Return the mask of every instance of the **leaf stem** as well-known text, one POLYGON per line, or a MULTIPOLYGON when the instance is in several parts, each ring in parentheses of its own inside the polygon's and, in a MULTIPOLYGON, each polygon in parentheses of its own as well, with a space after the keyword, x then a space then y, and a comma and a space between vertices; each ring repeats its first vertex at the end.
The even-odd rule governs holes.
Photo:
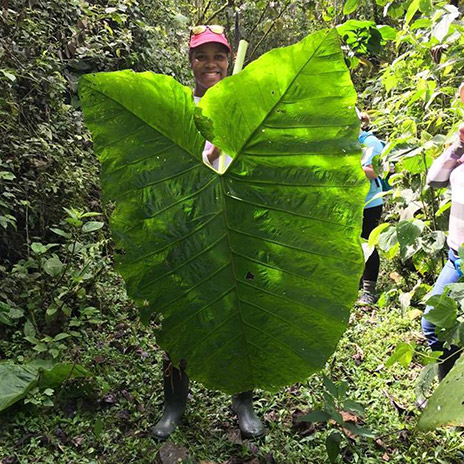
MULTIPOLYGON (((234 75, 238 73, 242 70, 246 53, 248 46, 248 42, 244 40, 240 40, 239 44, 232 74, 234 75)), ((222 150, 219 156, 218 166, 218 170, 221 174, 225 171, 226 167, 226 155, 222 150)))

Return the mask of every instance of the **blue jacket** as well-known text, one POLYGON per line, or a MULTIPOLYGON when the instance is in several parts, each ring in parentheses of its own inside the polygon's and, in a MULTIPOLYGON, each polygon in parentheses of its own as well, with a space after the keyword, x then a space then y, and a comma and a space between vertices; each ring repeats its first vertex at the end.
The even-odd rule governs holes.
MULTIPOLYGON (((383 150, 383 145, 381 141, 370 132, 362 131, 358 139, 359 143, 363 145, 363 151, 362 166, 372 165, 374 157, 379 156, 383 150)), ((366 198, 366 204, 365 209, 382 205, 383 201, 382 197, 376 199, 372 201, 370 201, 377 193, 382 192, 382 186, 379 178, 371 179, 370 184, 370 189, 366 198)))

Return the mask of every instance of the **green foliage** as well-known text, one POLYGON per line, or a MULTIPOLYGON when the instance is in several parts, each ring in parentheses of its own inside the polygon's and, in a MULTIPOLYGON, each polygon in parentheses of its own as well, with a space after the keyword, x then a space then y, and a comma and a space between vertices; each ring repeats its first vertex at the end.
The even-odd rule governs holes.
POLYGON ((226 172, 221 176, 201 162, 202 139, 193 123, 194 105, 190 90, 163 76, 125 72, 85 76, 80 87, 82 103, 102 164, 102 182, 105 198, 116 202, 112 225, 117 247, 124 250, 119 267, 131 296, 135 299, 145 317, 155 311, 164 315, 158 340, 176 362, 186 358, 188 372, 206 385, 233 393, 257 387, 274 388, 306 377, 323 365, 344 330, 349 308, 357 293, 357 280, 363 264, 359 244, 359 225, 366 182, 359 167, 356 141, 358 126, 354 112, 354 92, 338 46, 337 33, 322 31, 293 46, 268 53, 239 73, 216 84, 200 102, 196 121, 205 136, 234 159, 226 172), (277 65, 279 73, 267 72, 277 65))
POLYGON ((359 4, 359 0, 346 0, 343 7, 343 14, 346 15, 350 14, 356 10, 358 8, 359 4))
POLYGON ((379 135, 389 141, 382 155, 385 173, 394 165, 394 172, 390 179, 393 189, 387 200, 385 221, 389 222, 390 226, 382 226, 373 233, 371 243, 378 243, 395 270, 402 277, 405 287, 398 289, 399 297, 406 301, 415 286, 432 284, 444 262, 445 232, 448 227, 450 193, 446 189, 434 190, 427 187, 425 181, 428 167, 452 139, 458 122, 464 115, 464 110, 455 93, 460 83, 464 64, 461 53, 463 42, 462 26, 454 17, 455 7, 439 2, 430 7, 430 2, 404 2, 399 10, 397 4, 387 4, 386 11, 393 19, 397 33, 394 42, 394 57, 383 64, 378 75, 365 86, 363 95, 365 107, 373 117, 379 135))
POLYGON ((426 302, 434 308, 424 317, 437 326, 436 331, 439 339, 444 341, 448 346, 455 345, 459 347, 464 347, 464 322, 462 317, 464 309, 464 283, 457 283, 447 285, 443 294, 433 296, 426 302))
POLYGON ((20 366, 3 362, 5 363, 0 363, 0 377, 1 381, 0 386, 0 411, 5 409, 23 397, 27 392, 38 380, 38 370, 30 366, 20 366))
POLYGON ((396 34, 395 29, 387 25, 379 25, 372 21, 349 20, 337 26, 337 30, 349 50, 347 57, 349 58, 350 68, 355 69, 362 63, 358 57, 371 58, 375 57, 377 60, 382 54, 387 41, 395 40, 396 34))
MULTIPOLYGON (((424 186, 426 168, 450 140, 464 110, 454 93, 462 78, 462 25, 452 4, 423 0, 419 2, 293 1, 286 2, 242 1, 151 2, 143 0, 120 2, 114 0, 72 1, 9 0, 2 12, 0 87, 0 126, 2 130, 0 172, 0 357, 24 366, 30 358, 43 357, 66 360, 85 359, 84 365, 92 365, 98 347, 120 331, 111 322, 132 309, 121 290, 120 279, 111 272, 112 252, 103 218, 79 218, 86 211, 101 211, 97 172, 90 139, 82 123, 75 90, 81 73, 124 69, 150 70, 171 75, 185 83, 190 80, 186 58, 189 25, 214 21, 227 26, 232 44, 238 33, 251 42, 249 60, 272 48, 292 43, 325 23, 337 25, 348 16, 362 24, 344 34, 346 56, 358 89, 364 92, 360 106, 369 109, 380 137, 390 140, 384 158, 385 173, 393 162, 396 170, 390 181, 395 187, 388 202, 384 227, 371 242, 378 243, 380 232, 387 232, 381 240, 391 261, 384 260, 386 291, 380 299, 381 319, 390 321, 391 312, 399 307, 408 318, 400 319, 379 338, 365 338, 372 319, 366 318, 356 341, 378 363, 365 370, 359 365, 350 373, 359 380, 358 395, 367 395, 366 404, 375 404, 384 360, 375 355, 387 351, 393 332, 407 333, 417 322, 418 308, 441 266, 451 197, 446 190, 432 191, 424 186), (397 224, 401 221, 406 228, 401 248, 397 224), (415 227, 420 222, 421 234, 413 240, 415 227), (378 348, 382 337, 389 343, 378 348)), ((17 429, 0 447, 2 458, 42 462, 95 462, 95 454, 106 460, 142 461, 154 451, 144 430, 127 438, 118 418, 98 426, 93 411, 70 420, 58 410, 34 417, 26 410, 3 416, 17 429), (89 445, 84 456, 78 445, 81 436, 94 435, 99 439, 89 445), (60 442, 53 433, 68 423, 70 438, 60 442), (8 456, 13 448, 17 457, 8 456)), ((452 446, 451 431, 416 436, 411 428, 412 439, 391 440, 390 462, 461 462, 458 437, 452 446)), ((273 440, 261 449, 283 450, 279 460, 300 461, 302 445, 315 461, 322 458, 325 439, 335 451, 339 439, 316 435, 297 441, 283 422, 273 426, 273 440)), ((136 370, 126 373, 127 355, 112 358, 111 367, 101 369, 100 386, 103 393, 130 380, 139 387, 138 399, 153 396, 152 380, 159 372, 154 368, 145 378, 136 370)), ((195 443, 196 453, 227 459, 232 445, 213 434, 206 453, 202 442, 187 433, 184 444, 195 443)), ((32 387, 24 399, 39 409, 51 403, 54 387, 32 387)), ((440 330, 442 338, 458 344, 461 339, 461 297, 446 294, 455 301, 458 311, 454 326, 440 330)), ((434 362, 426 365, 416 386, 426 396, 436 369, 434 362)), ((388 412, 388 402, 380 406, 379 425, 406 426, 388 412)), ((151 416, 132 405, 133 428, 149 424, 151 416)), ((205 423, 208 430, 225 398, 212 406, 206 393, 201 409, 214 411, 205 423)), ((363 457, 368 462, 380 462, 383 458, 374 444, 363 457)), ((400 393, 407 396, 412 390, 409 377, 403 376, 400 393)), ((434 361, 417 347, 413 353, 422 363, 434 361)), ((145 373, 147 366, 138 364, 135 354, 130 362, 145 373)), ((282 395, 279 408, 288 412, 286 395, 282 395)), ((153 350, 151 337, 147 337, 147 351, 153 350)), ((384 390, 396 387, 386 382, 384 390)))
POLYGON ((314 410, 308 414, 301 416, 298 420, 302 422, 325 422, 332 425, 332 433, 326 437, 326 448, 329 459, 331 463, 336 462, 340 454, 342 440, 351 449, 351 444, 350 439, 356 436, 374 438, 376 435, 366 428, 357 424, 365 413, 364 407, 359 403, 350 399, 347 395, 348 385, 345 381, 337 385, 333 383, 330 379, 325 376, 323 378, 323 405, 321 409, 314 410))
MULTIPOLYGON (((22 463, 89 464, 94 462, 152 464, 162 444, 153 440, 149 430, 161 415, 163 403, 161 357, 154 344, 152 329, 138 326, 136 308, 128 307, 124 299, 105 287, 105 294, 111 294, 112 300, 104 300, 109 310, 99 312, 95 317, 100 323, 86 326, 85 343, 80 343, 79 364, 91 367, 93 380, 67 382, 56 394, 53 407, 29 404, 24 407, 21 401, 0 415, 1 430, 0 455, 4 460, 13 458, 22 463), (84 388, 89 384, 97 389, 90 395, 84 388)), ((421 366, 413 362, 408 369, 383 367, 385 354, 395 342, 419 327, 418 321, 405 320, 397 306, 393 305, 371 311, 355 308, 352 314, 352 322, 342 338, 335 355, 324 371, 338 387, 343 380, 349 383, 348 397, 364 406, 366 413, 357 424, 376 432, 376 439, 357 437, 342 440, 339 461, 348 460, 365 464, 379 464, 389 458, 389 464, 419 463, 436 464, 442 461, 448 464, 460 464, 464 457, 464 444, 459 430, 444 428, 425 433, 418 430, 413 412, 415 378, 421 366), (399 414, 392 404, 390 397, 407 410, 399 414)), ((255 410, 265 423, 267 430, 266 438, 260 441, 239 439, 235 417, 230 410, 230 396, 204 387, 192 381, 185 421, 170 441, 186 448, 197 462, 254 461, 258 464, 272 463, 272 458, 279 463, 307 463, 327 464, 326 439, 334 431, 344 434, 334 424, 294 422, 293 417, 301 411, 319 410, 324 406, 322 379, 316 374, 306 382, 282 389, 275 393, 261 392, 255 395, 255 410)))
POLYGON ((101 273, 105 271, 107 264, 101 255, 104 250, 105 241, 85 243, 85 240, 90 233, 100 229, 103 223, 83 220, 99 213, 84 213, 75 209, 67 209, 68 215, 59 226, 51 229, 61 239, 59 243, 51 243, 44 245, 39 242, 33 242, 30 247, 30 254, 27 259, 19 261, 9 273, 4 272, 4 278, 0 286, 3 301, 1 305, 0 322, 9 327, 6 332, 14 330, 22 324, 25 338, 37 353, 48 353, 54 358, 60 358, 66 346, 62 341, 71 336, 79 336, 72 329, 75 324, 70 325, 73 318, 81 312, 85 312, 88 301, 87 290, 92 287, 101 273), (71 329, 69 333, 63 332, 65 328, 71 329))
POLYGON ((387 368, 391 366, 398 361, 403 367, 407 367, 410 363, 413 357, 416 347, 415 343, 401 343, 396 346, 393 354, 389 357, 385 364, 387 368))
MULTIPOLYGON (((427 304, 434 308, 423 316, 436 326, 436 332, 440 340, 444 342, 446 347, 455 346, 464 349, 464 322, 462 318, 464 307, 464 283, 456 283, 447 285, 442 295, 434 295, 427 300, 427 304)), ((427 405, 419 421, 419 427, 425 430, 430 430, 439 426, 454 425, 462 425, 464 419, 462 401, 458 393, 462 388, 462 368, 463 364, 462 358, 440 384, 427 401, 427 405)), ((434 352, 433 355, 428 355, 424 357, 425 366, 422 370, 417 382, 416 389, 417 401, 424 402, 437 372, 437 362, 444 362, 444 359, 438 359, 442 352, 434 352)), ((398 362, 405 367, 409 366, 414 355, 416 347, 414 343, 399 343, 385 365, 389 367, 398 362)))
POLYGON ((41 361, 37 361, 21 365, 5 362, 0 363, 0 412, 26 396, 30 390, 34 390, 31 395, 24 402, 39 405, 52 406, 53 404, 50 397, 54 394, 54 388, 58 387, 66 380, 76 378, 89 376, 90 372, 87 371, 80 366, 62 363, 54 364, 53 362, 41 361))
POLYGON ((4 51, 0 79, 0 110, 2 134, 6 134, 0 142, 2 157, 0 168, 0 229, 5 229, 5 233, 0 235, 0 257, 15 262, 27 255, 32 236, 41 237, 42 243, 51 238, 49 227, 58 221, 63 207, 89 208, 96 209, 100 207, 97 177, 97 164, 93 156, 88 135, 82 123, 75 92, 79 76, 84 72, 125 68, 150 69, 173 75, 184 81, 187 77, 186 57, 187 29, 180 37, 175 27, 170 27, 178 12, 167 1, 155 2, 137 0, 127 4, 112 0, 100 0, 92 3, 60 0, 46 2, 10 0, 2 18, 2 47, 4 51), (179 36, 185 47, 177 46, 179 36))
POLYGON ((464 410, 462 394, 462 390, 464 370, 464 357, 461 356, 453 368, 439 385, 432 396, 428 401, 417 426, 423 430, 431 430, 438 427, 454 425, 459 426, 464 425, 464 410))

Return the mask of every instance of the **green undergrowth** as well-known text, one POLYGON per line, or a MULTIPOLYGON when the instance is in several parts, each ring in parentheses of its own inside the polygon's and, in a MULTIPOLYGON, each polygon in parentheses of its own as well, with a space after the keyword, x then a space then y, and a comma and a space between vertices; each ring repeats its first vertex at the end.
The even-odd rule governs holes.
MULTIPOLYGON (((125 463, 154 463, 161 444, 151 437, 150 429, 160 416, 162 406, 161 355, 153 335, 153 327, 145 328, 139 324, 136 311, 121 295, 107 311, 102 311, 98 320, 86 329, 86 336, 72 348, 80 363, 94 373, 93 379, 67 383, 54 395, 54 406, 44 406, 37 393, 37 400, 26 405, 21 402, 1 414, 0 461, 4 464, 55 463, 125 463)), ((356 423, 369 429, 375 434, 375 438, 358 437, 342 441, 339 462, 389 463, 461 463, 464 458, 464 445, 460 432, 455 429, 443 429, 427 433, 416 431, 419 412, 414 405, 414 388, 421 366, 413 362, 407 370, 398 365, 388 368, 384 364, 399 341, 411 340, 426 349, 420 331, 419 319, 411 320, 397 307, 355 308, 350 326, 324 373, 335 382, 345 381, 349 384, 348 397, 364 406, 367 414, 356 423)), ((300 423, 295 419, 304 413, 320 408, 323 402, 321 377, 313 376, 304 384, 298 384, 275 393, 257 392, 255 404, 267 427, 267 436, 259 441, 242 440, 237 430, 236 420, 230 409, 230 396, 210 391, 193 382, 187 412, 182 425, 170 439, 174 444, 187 448, 195 462, 237 463, 329 463, 324 442, 336 426, 330 423, 300 423)))

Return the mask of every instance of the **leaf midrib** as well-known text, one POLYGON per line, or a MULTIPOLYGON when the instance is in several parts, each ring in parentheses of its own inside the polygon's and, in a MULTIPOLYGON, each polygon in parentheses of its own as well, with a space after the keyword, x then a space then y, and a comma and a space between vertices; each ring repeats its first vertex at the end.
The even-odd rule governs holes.
MULTIPOLYGON (((224 223, 226 230, 227 239, 229 247, 228 248, 230 256, 229 260, 230 260, 231 269, 233 274, 236 297, 238 304, 237 312, 239 316, 241 326, 241 330, 244 338, 247 345, 249 344, 246 334, 245 325, 245 321, 243 317, 242 312, 240 294, 239 290, 238 285, 239 280, 235 268, 234 259, 232 249, 233 251, 230 234, 230 229, 228 224, 226 204, 225 203, 225 193, 226 187, 224 184, 224 176, 220 176, 221 182, 220 184, 221 188, 221 192, 222 210, 224 218, 224 223)), ((247 361, 252 384, 256 384, 255 383, 254 375, 250 355, 248 348, 246 350, 247 361)))
POLYGON ((314 51, 304 64, 295 75, 283 93, 282 93, 277 101, 265 115, 261 122, 258 124, 254 130, 243 143, 228 167, 224 174, 229 171, 231 167, 242 152, 244 148, 254 136, 264 122, 281 101, 288 91, 289 89, 300 75, 302 71, 308 64, 319 50, 324 42, 328 36, 332 31, 328 31, 323 38, 320 43, 315 49, 314 51))

